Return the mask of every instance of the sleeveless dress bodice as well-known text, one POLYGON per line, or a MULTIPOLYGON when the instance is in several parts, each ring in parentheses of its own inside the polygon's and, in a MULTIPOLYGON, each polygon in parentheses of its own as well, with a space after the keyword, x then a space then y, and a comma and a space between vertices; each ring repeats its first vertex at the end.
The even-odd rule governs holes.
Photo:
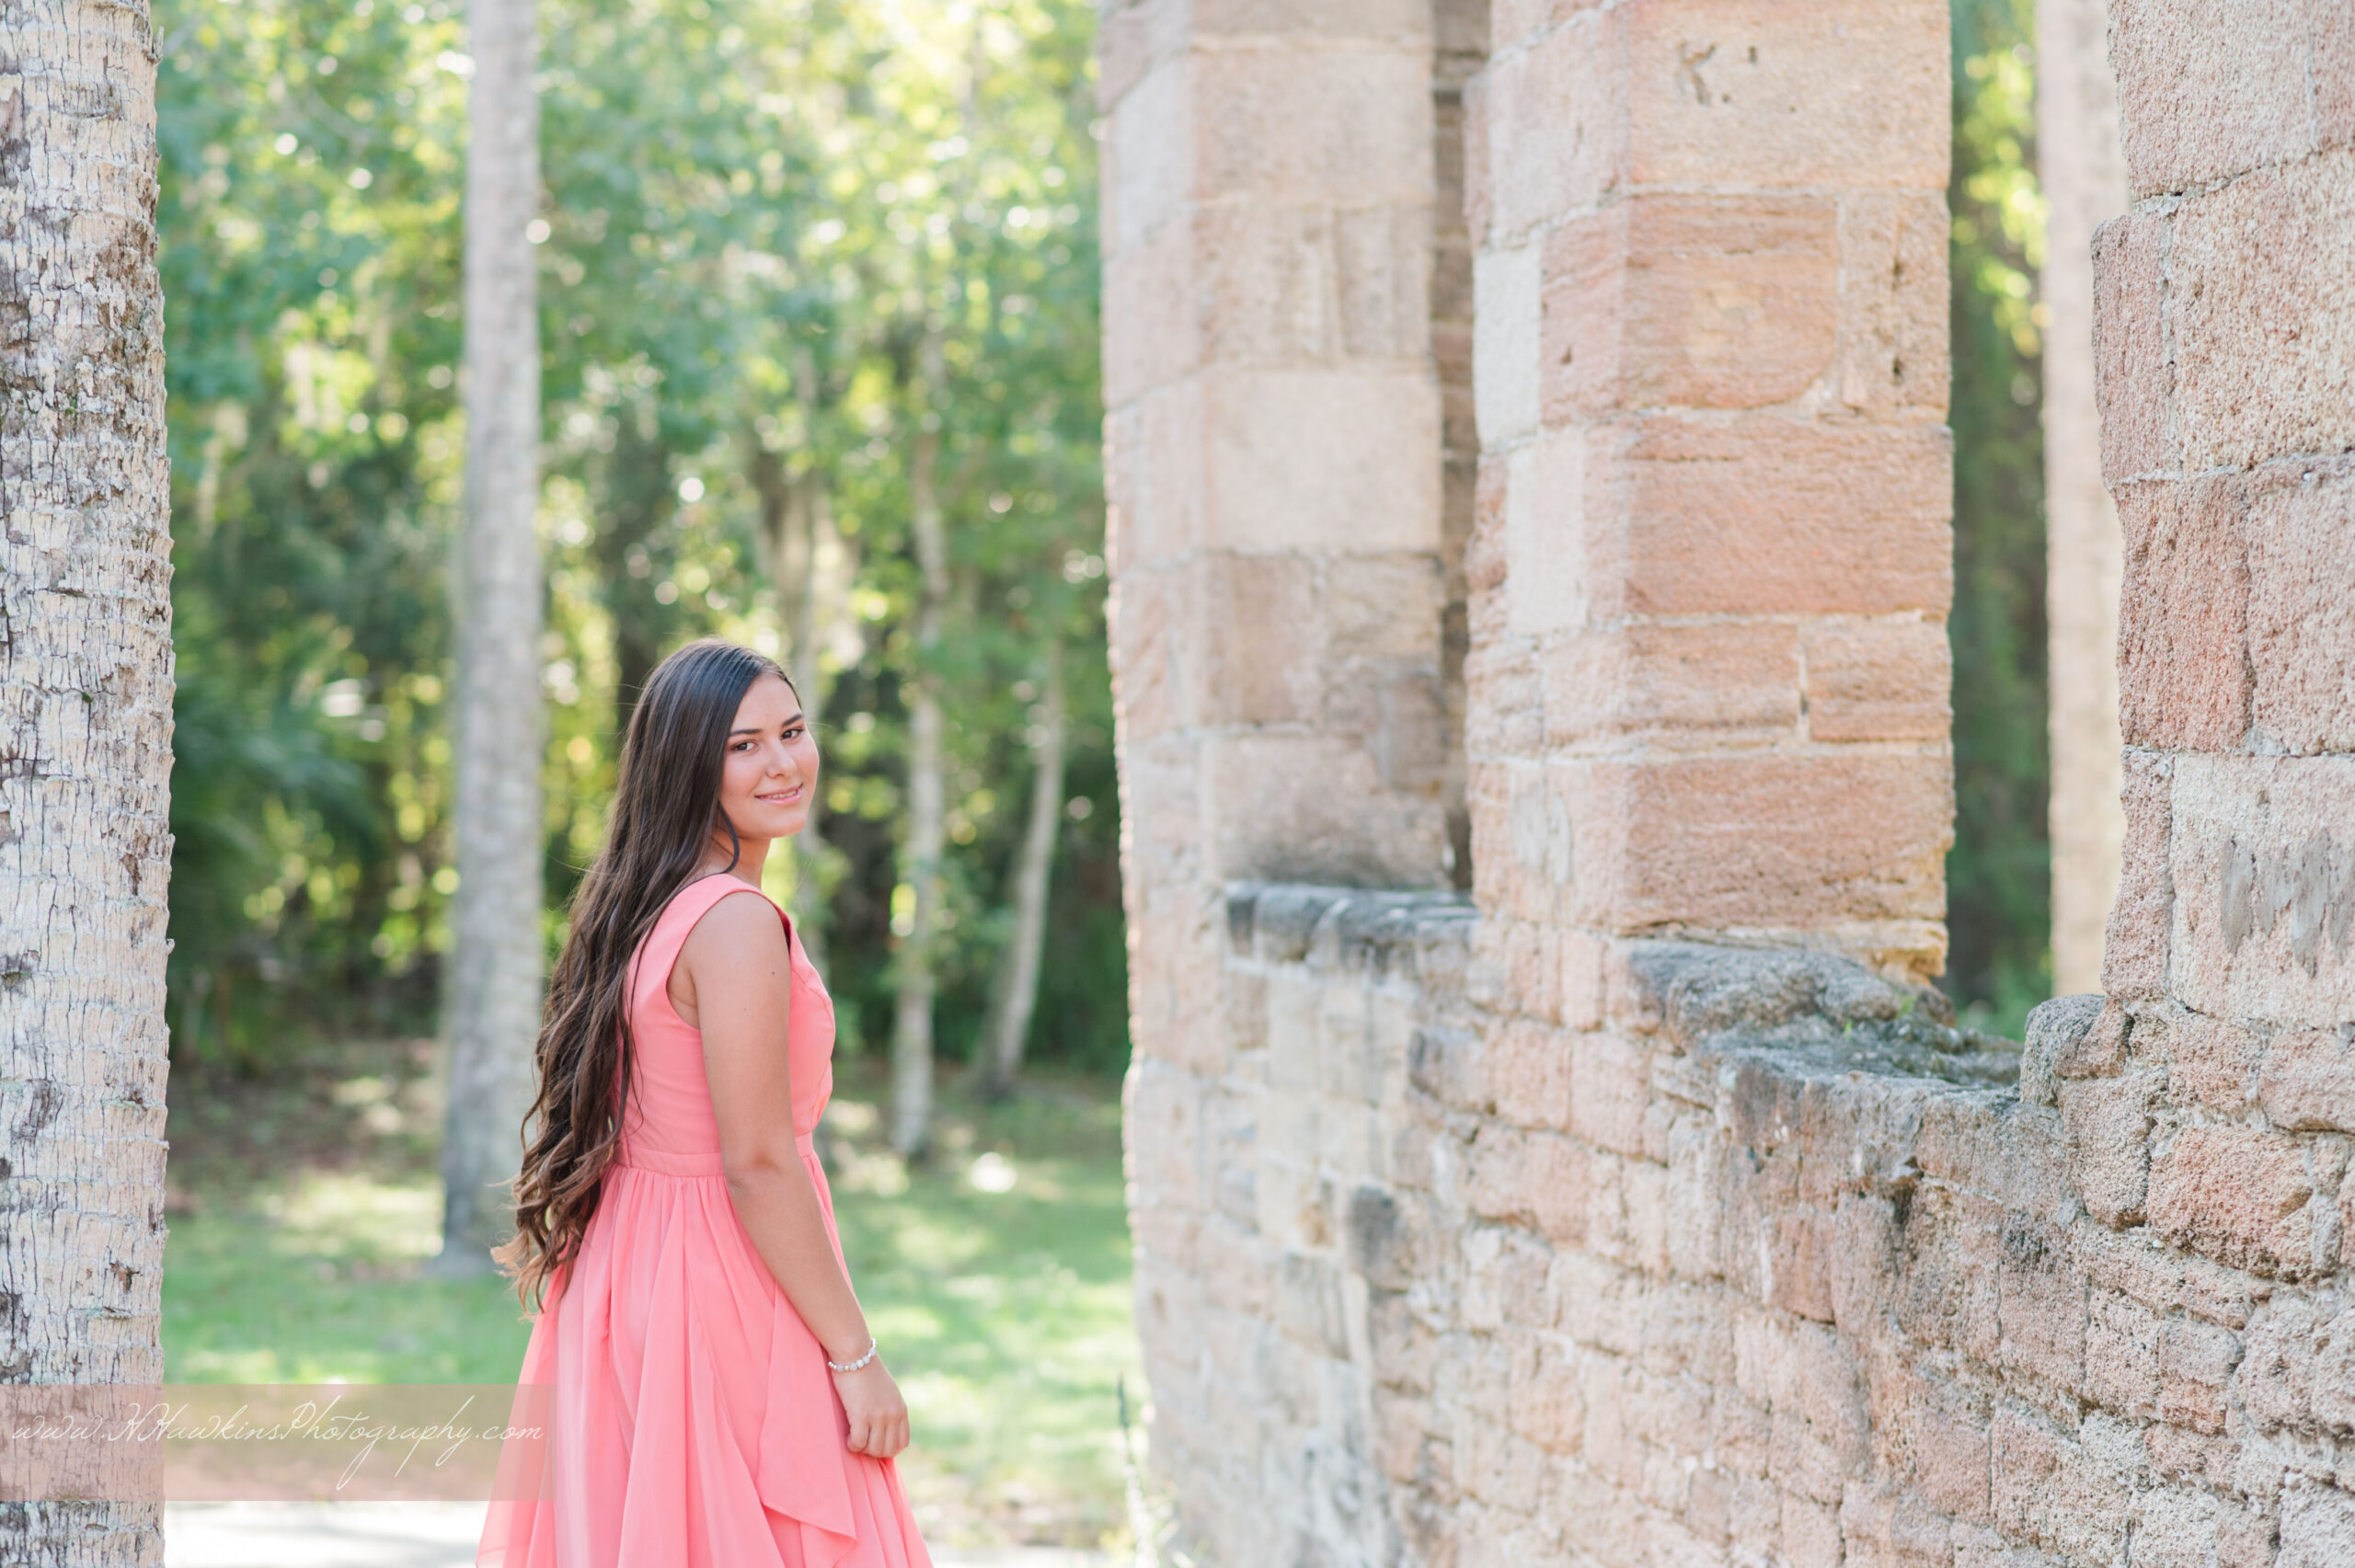
MULTIPOLYGON (((687 884, 669 902, 626 973, 633 1059, 617 1152, 576 1256, 553 1282, 534 1324, 520 1382, 550 1388, 553 1433, 536 1497, 493 1500, 477 1553, 481 1568, 930 1568, 894 1465, 847 1450, 847 1424, 821 1346, 764 1264, 729 1195, 699 1033, 672 1005, 667 987, 682 946, 698 921, 727 896, 760 890, 724 873, 687 884)), ((811 1139, 832 1090, 833 1003, 787 921, 792 968, 786 1034, 793 1127, 838 1261, 842 1253, 828 1185, 811 1139)))
MULTIPOLYGON (((766 895, 724 873, 691 883, 672 898, 632 965, 628 981, 634 1061, 617 1163, 676 1176, 723 1174, 718 1132, 704 1064, 700 1032, 679 1014, 670 998, 669 982, 680 951, 696 921, 732 892, 766 895)), ((787 1046, 794 1130, 800 1140, 811 1139, 831 1095, 834 1019, 832 999, 787 921, 791 970, 787 1046)))

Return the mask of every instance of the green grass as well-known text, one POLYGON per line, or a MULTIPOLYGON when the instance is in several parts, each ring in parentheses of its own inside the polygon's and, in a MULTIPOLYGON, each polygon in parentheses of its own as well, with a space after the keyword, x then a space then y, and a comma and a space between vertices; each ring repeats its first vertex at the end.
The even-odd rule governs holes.
POLYGON ((437 1249, 441 1197, 438 1183, 386 1183, 363 1173, 307 1171, 293 1175, 285 1191, 255 1193, 250 1207, 218 1208, 174 1219, 167 1256, 164 1327, 167 1376, 176 1382, 506 1382, 516 1378, 529 1330, 505 1281, 421 1278, 419 1265, 437 1249))
MULTIPOLYGON (((845 1253, 873 1327, 911 1404, 916 1440, 901 1467, 927 1536, 947 1544, 1117 1544, 1124 1536, 1117 1382, 1141 1389, 1132 1315, 1116 1083, 1099 1079, 1052 1079, 1009 1104, 984 1107, 945 1096, 935 1159, 912 1170, 881 1146, 877 1108, 886 1086, 854 1060, 841 1071, 828 1151, 845 1253)), ((323 1045, 296 1080, 268 1083, 174 1082, 171 1220, 164 1293, 167 1375, 181 1382, 511 1382, 529 1331, 504 1280, 434 1278, 423 1266, 439 1248, 440 1190, 432 1170, 440 1096, 421 1042, 323 1045)))

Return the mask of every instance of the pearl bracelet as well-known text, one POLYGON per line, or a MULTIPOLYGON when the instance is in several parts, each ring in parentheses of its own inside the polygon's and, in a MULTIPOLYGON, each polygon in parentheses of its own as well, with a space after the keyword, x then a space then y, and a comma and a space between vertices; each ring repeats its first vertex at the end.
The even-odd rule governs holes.
POLYGON ((876 1359, 879 1353, 877 1342, 870 1336, 870 1345, 866 1353, 856 1359, 848 1363, 837 1363, 829 1358, 826 1365, 835 1373, 851 1373, 861 1369, 876 1359))

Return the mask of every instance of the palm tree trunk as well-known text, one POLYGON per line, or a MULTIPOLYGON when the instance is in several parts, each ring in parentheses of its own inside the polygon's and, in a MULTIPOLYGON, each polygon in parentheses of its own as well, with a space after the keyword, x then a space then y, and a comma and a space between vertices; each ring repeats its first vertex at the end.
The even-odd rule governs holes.
MULTIPOLYGON (((173 678, 162 306, 154 232, 157 157, 152 31, 145 0, 45 0, 0 12, 0 373, 5 375, 6 418, 0 420, 0 497, 7 524, 0 561, 0 1171, 9 1193, 0 1222, 0 1384, 158 1385, 163 1375, 159 1326, 167 1041, 165 1010, 173 678)), ((34 1502, 0 1508, 0 1560, 77 1567, 157 1563, 163 1541, 155 1503, 34 1502)))
POLYGON ((488 1269, 488 1251, 511 1230, 511 1209, 494 1189, 518 1170, 542 998, 542 812, 539 783, 544 731, 538 647, 542 625, 542 576, 534 528, 539 485, 540 404, 535 258, 529 232, 539 200, 534 0, 470 0, 474 72, 469 98, 471 141, 465 190, 465 288, 467 443, 465 533, 454 604, 459 646, 455 751, 457 870, 449 991, 450 1072, 443 1162, 445 1212, 442 1266, 452 1273, 488 1269))
POLYGON ((1014 876, 1015 931, 1005 959, 985 1034, 980 1087, 984 1098, 1000 1099, 1012 1092, 1018 1077, 1028 1030, 1035 1012, 1045 935, 1051 874, 1063 807, 1066 720, 1062 651, 1059 645, 1049 647, 1034 743, 1034 775, 1028 818, 1014 876))
POLYGON ((892 1145, 903 1157, 918 1158, 927 1150, 934 1087, 935 952, 942 896, 941 866, 946 839, 944 726, 935 664, 948 588, 945 528, 937 488, 939 429, 930 406, 945 375, 938 335, 926 334, 915 402, 918 417, 911 465, 912 534, 921 578, 909 702, 908 818, 902 859, 902 885, 908 889, 910 916, 898 956, 892 1052, 893 1091, 892 1145))

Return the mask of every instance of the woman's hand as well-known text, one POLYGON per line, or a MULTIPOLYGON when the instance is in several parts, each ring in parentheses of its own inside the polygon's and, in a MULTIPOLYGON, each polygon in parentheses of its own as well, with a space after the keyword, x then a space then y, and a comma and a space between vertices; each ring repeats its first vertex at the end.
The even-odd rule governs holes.
POLYGON ((849 1420, 848 1450, 880 1459, 890 1459, 910 1444, 910 1425, 907 1408, 895 1382, 879 1357, 856 1372, 833 1373, 834 1383, 849 1420))

